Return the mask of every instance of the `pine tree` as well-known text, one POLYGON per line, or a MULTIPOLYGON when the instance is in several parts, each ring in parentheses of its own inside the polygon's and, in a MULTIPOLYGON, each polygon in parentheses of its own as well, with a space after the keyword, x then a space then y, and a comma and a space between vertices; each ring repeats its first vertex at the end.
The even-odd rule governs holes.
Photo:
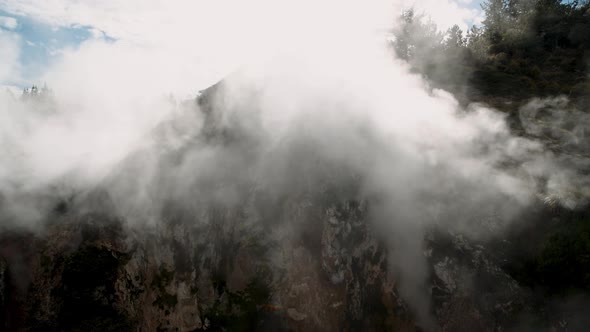
POLYGON ((488 0, 482 4, 482 9, 484 10, 486 17, 482 23, 484 27, 485 33, 492 45, 499 44, 502 40, 509 23, 507 19, 508 15, 505 0, 488 0))
POLYGON ((446 34, 447 38, 445 44, 448 48, 461 48, 465 46, 466 42, 465 38, 463 36, 463 32, 458 25, 454 25, 453 27, 449 28, 446 34))

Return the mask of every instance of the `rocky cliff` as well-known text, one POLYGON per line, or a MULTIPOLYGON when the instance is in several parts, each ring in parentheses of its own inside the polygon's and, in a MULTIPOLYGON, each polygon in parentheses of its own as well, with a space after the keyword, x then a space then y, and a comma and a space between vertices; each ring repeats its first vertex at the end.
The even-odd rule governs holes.
MULTIPOLYGON (((153 187, 144 189, 154 204, 128 204, 122 209, 118 201, 129 191, 111 190, 124 181, 130 189, 146 176, 135 167, 155 152, 140 152, 130 157, 115 174, 96 187, 69 197, 56 197, 54 207, 37 230, 4 230, 0 235, 0 322, 2 331, 392 331, 493 331, 520 330, 524 317, 540 317, 545 313, 534 304, 532 287, 524 285, 505 269, 507 256, 500 250, 489 250, 487 245, 441 227, 427 230, 423 245, 423 257, 427 263, 428 323, 415 311, 399 290, 400 280, 391 268, 391 258, 412 259, 399 252, 394 255, 380 229, 370 222, 372 201, 363 195, 355 175, 337 167, 327 167, 320 178, 298 178, 286 191, 277 193, 260 186, 253 179, 233 178, 232 171, 207 180, 200 188, 225 191, 223 197, 239 197, 231 200, 198 200, 192 186, 177 191, 185 181, 176 182, 172 189, 165 186, 182 159, 190 157, 191 145, 236 145, 242 151, 250 149, 255 138, 249 137, 214 111, 217 85, 198 98, 199 106, 186 106, 205 115, 201 129, 187 134, 173 146, 156 146, 159 163, 150 171, 153 187), (239 185, 229 188, 223 185, 228 178, 239 185)), ((565 316, 556 315, 543 320, 541 327, 553 330, 572 330, 565 316)), ((183 119, 157 129, 165 142, 166 132, 186 125, 183 119)), ((242 167, 243 159, 225 161, 242 167)), ((490 246, 497 246, 504 239, 492 239, 490 246)))

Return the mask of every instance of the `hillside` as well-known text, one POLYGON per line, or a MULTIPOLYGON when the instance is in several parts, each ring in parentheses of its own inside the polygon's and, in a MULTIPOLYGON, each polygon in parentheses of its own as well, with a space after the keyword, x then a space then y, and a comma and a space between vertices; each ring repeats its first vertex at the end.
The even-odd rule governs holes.
POLYGON ((486 20, 465 34, 457 26, 442 32, 431 22, 412 11, 405 12, 388 40, 388 51, 370 49, 326 60, 318 56, 273 59, 262 65, 242 68, 190 99, 158 98, 155 116, 146 96, 137 104, 109 100, 92 105, 85 119, 83 96, 72 107, 46 88, 0 99, 12 108, 0 113, 17 125, 2 127, 0 142, 6 156, 0 174, 0 331, 576 331, 585 331, 590 323, 590 89, 588 74, 590 42, 590 4, 584 1, 485 1, 486 20), (130 110, 149 119, 123 118, 121 128, 99 120, 130 110), (56 136, 63 145, 49 147, 44 139, 56 136))

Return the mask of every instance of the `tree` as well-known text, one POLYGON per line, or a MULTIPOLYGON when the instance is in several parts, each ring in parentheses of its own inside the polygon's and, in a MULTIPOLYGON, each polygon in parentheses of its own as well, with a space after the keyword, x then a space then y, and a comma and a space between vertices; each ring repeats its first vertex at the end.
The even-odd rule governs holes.
POLYGON ((482 22, 486 36, 493 45, 501 42, 509 23, 507 19, 508 16, 505 4, 505 0, 488 0, 482 4, 482 8, 484 11, 486 17, 484 21, 482 22))
POLYGON ((24 88, 20 100, 23 102, 30 104, 35 111, 48 114, 55 113, 57 109, 57 105, 53 91, 45 83, 43 88, 39 89, 35 84, 30 88, 24 88))
POLYGON ((482 60, 487 56, 488 52, 488 48, 489 44, 487 42, 486 38, 484 37, 484 33, 483 29, 475 25, 473 25, 468 32, 466 36, 466 45, 476 59, 482 60))
POLYGON ((453 27, 449 28, 446 34, 447 38, 446 39, 445 44, 447 48, 463 48, 466 44, 466 40, 463 36, 463 32, 458 25, 454 25, 453 27))
POLYGON ((400 28, 394 32, 395 40, 393 45, 398 57, 406 60, 422 58, 433 52, 437 52, 439 48, 443 47, 444 35, 438 29, 431 19, 423 15, 416 15, 413 10, 407 10, 402 15, 402 24, 400 28))
POLYGON ((403 12, 401 17, 402 21, 402 26, 401 30, 396 32, 395 37, 394 47, 398 56, 402 59, 408 60, 410 56, 411 40, 411 27, 414 21, 414 12, 411 8, 410 10, 403 12))

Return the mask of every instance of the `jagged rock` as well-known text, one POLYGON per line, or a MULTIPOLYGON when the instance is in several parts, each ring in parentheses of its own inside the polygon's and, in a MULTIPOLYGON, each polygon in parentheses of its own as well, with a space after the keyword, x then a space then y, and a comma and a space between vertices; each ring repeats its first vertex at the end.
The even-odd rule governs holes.
POLYGON ((307 318, 307 315, 299 312, 294 308, 288 308, 287 311, 287 315, 292 319, 296 321, 301 321, 307 318))
MULTIPOLYGON (((277 230, 269 233, 247 219, 254 215, 227 211, 210 221, 161 223, 151 231, 124 228, 118 219, 95 213, 73 214, 48 226, 46 232, 35 240, 36 245, 27 264, 31 282, 21 298, 26 314, 23 326, 42 326, 50 331, 60 326, 60 321, 69 317, 63 310, 71 310, 67 294, 86 294, 97 309, 110 302, 113 319, 100 316, 92 319, 141 331, 166 330, 190 331, 228 326, 252 326, 294 330, 416 330, 416 324, 404 300, 397 295, 396 283, 387 270, 387 252, 377 239, 366 220, 366 205, 344 199, 325 206, 288 203, 284 214, 296 220, 274 226, 277 230), (85 280, 72 284, 70 275, 86 276, 78 267, 92 267, 102 279, 93 281, 85 280), (295 226, 310 230, 300 238, 296 236, 295 226)), ((432 293, 436 317, 442 331, 498 330, 507 326, 511 319, 525 306, 526 296, 520 286, 497 265, 483 246, 475 245, 459 234, 429 238, 427 251, 432 269, 432 293)), ((246 204, 240 208, 250 209, 252 205, 246 204)), ((0 271, 8 271, 5 262, 0 271)))
POLYGON ((440 234, 430 241, 431 262, 433 269, 433 287, 432 291, 436 309, 436 315, 443 331, 495 331, 505 329, 513 323, 515 318, 524 308, 527 302, 527 293, 519 286, 517 282, 499 267, 483 246, 473 245, 463 236, 451 234, 445 235, 440 234))
POLYGON ((8 295, 7 293, 8 287, 7 283, 8 279, 8 265, 6 261, 1 257, 0 258, 0 312, 4 312, 4 308, 7 303, 7 299, 8 295))

